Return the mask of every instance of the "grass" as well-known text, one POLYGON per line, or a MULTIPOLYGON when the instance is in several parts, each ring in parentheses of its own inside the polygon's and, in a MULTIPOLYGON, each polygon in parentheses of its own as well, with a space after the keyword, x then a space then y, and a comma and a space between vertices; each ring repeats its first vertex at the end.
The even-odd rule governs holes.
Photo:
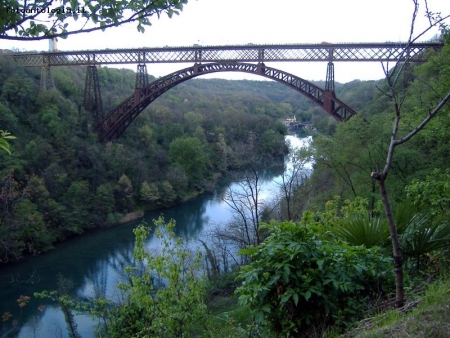
POLYGON ((429 337, 436 338, 444 338, 450 337, 450 280, 440 281, 433 283, 424 294, 418 296, 416 301, 410 303, 410 308, 403 312, 392 310, 379 314, 372 318, 360 322, 360 326, 346 333, 343 337, 350 338, 423 338, 429 337))
POLYGON ((234 295, 234 291, 238 284, 235 279, 236 277, 236 271, 228 273, 225 273, 218 277, 210 281, 209 296, 207 301, 207 305, 210 312, 210 319, 217 333, 220 332, 220 337, 232 337, 239 336, 236 331, 240 328, 244 328, 253 323, 253 319, 250 310, 246 307, 242 306, 238 304, 238 297, 234 295))

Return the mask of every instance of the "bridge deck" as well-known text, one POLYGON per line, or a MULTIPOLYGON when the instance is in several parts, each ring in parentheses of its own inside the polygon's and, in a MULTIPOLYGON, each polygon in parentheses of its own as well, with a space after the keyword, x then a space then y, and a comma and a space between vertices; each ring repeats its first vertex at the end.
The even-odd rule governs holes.
POLYGON ((251 44, 228 46, 202 46, 150 48, 93 50, 74 51, 13 53, 12 56, 19 65, 32 67, 37 66, 56 66, 102 64, 127 64, 150 63, 183 63, 226 62, 233 61, 237 62, 308 61, 398 61, 423 62, 427 60, 426 52, 430 50, 437 50, 442 48, 443 44, 439 42, 419 43, 410 44, 402 43, 354 43, 332 44, 324 42, 319 44, 258 45, 251 44))

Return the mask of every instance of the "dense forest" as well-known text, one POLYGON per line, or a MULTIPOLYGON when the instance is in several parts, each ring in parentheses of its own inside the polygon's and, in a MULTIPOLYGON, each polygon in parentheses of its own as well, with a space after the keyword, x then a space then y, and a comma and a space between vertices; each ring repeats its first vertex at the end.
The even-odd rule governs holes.
MULTIPOLYGON (((0 123, 1 128, 18 136, 12 143, 12 155, 2 152, 0 162, 2 202, 1 217, 1 237, 0 261, 5 262, 18 259, 26 252, 36 254, 48 250, 54 242, 82 232, 87 229, 115 224, 124 214, 138 210, 148 210, 167 207, 212 189, 218 177, 260 159, 267 161, 285 154, 284 136, 286 130, 279 120, 294 114, 303 103, 288 91, 269 82, 245 81, 232 84, 223 80, 193 80, 170 91, 147 108, 129 128, 123 138, 112 143, 99 144, 88 128, 89 117, 82 109, 85 69, 81 67, 52 68, 56 90, 39 91, 40 69, 19 69, 7 57, 0 59, 1 75, 0 123)), ((135 74, 132 70, 99 68, 98 72, 105 112, 111 110, 134 90, 135 74)))
MULTIPOLYGON (((133 336, 213 336, 218 325, 228 337, 321 336, 331 327, 339 334, 350 326, 373 306, 390 298, 399 282, 393 272, 393 252, 386 204, 391 208, 403 257, 404 283, 408 290, 448 269, 450 185, 449 146, 450 106, 443 101, 450 89, 450 47, 447 36, 444 48, 430 57, 426 64, 409 66, 387 75, 385 80, 336 84, 336 96, 360 113, 344 123, 337 123, 306 98, 280 84, 264 81, 191 80, 176 87, 151 104, 126 131, 122 139, 100 145, 88 127, 88 118, 82 108, 85 69, 76 67, 53 69, 56 90, 39 91, 39 70, 15 68, 7 57, 0 59, 0 127, 18 137, 10 141, 12 154, 0 151, 1 195, 0 253, 2 262, 17 260, 27 253, 38 254, 50 249, 53 243, 89 229, 113 224, 128 212, 167 207, 213 189, 218 178, 236 169, 246 169, 248 188, 258 179, 256 167, 286 154, 284 138, 286 130, 279 120, 294 115, 299 121, 313 121, 314 140, 307 153, 303 148, 298 154, 299 166, 312 156, 315 170, 280 201, 278 214, 265 213, 263 206, 254 219, 257 225, 251 235, 257 238, 240 245, 243 265, 224 267, 226 247, 205 247, 204 257, 185 253, 180 242, 173 243, 172 222, 156 221, 163 249, 161 258, 153 257, 142 247, 148 228, 136 228, 136 258, 139 264, 150 264, 156 271, 129 269, 129 282, 119 286, 126 296, 120 305, 101 299, 82 306, 60 297, 61 308, 80 308, 105 322, 102 332, 112 337, 133 336), (232 318, 212 316, 206 303, 231 288, 240 302, 232 305, 243 312, 232 318), (409 138, 426 116, 434 116, 425 127, 409 138), (392 157, 388 156, 393 137, 401 140, 392 157), (153 283, 160 277, 167 287, 156 291, 153 283), (379 180, 381 170, 389 160, 389 171, 379 180), (196 274, 205 264, 207 273, 196 274), (436 107, 443 102, 438 114, 433 115, 436 107), (290 213, 294 205, 299 212, 290 213)), ((99 72, 105 111, 109 111, 134 90, 135 72, 101 67, 99 72)), ((286 183, 300 172, 291 171, 286 183)), ((250 209, 259 208, 258 201, 250 209)))
MULTIPOLYGON (((283 136, 287 131, 280 122, 283 118, 295 115, 301 120, 314 122, 318 129, 327 132, 334 130, 336 123, 311 102, 297 93, 279 84, 263 81, 192 80, 176 87, 151 104, 128 129, 121 139, 111 143, 99 144, 87 125, 92 118, 82 109, 85 77, 85 67, 64 67, 51 69, 56 89, 46 91, 39 89, 40 69, 16 67, 11 59, 4 55, 0 60, 0 127, 18 137, 11 143, 12 155, 0 152, 1 200, 1 237, 0 262, 8 262, 20 259, 24 253, 38 254, 49 250, 53 243, 92 228, 108 226, 117 223, 124 214, 139 210, 150 210, 172 206, 205 191, 212 190, 217 178, 242 167, 282 156, 286 151, 283 136)), ((134 90, 135 73, 131 70, 100 67, 98 71, 105 113, 110 111, 134 90)))

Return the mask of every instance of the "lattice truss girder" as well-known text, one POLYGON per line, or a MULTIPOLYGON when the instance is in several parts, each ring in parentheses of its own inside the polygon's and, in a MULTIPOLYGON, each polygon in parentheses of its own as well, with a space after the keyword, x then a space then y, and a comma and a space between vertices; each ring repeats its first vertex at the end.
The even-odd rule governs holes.
POLYGON ((39 66, 46 65, 50 66, 83 65, 91 64, 94 59, 96 64, 122 64, 153 63, 183 63, 232 61, 241 62, 300 61, 407 61, 424 62, 427 58, 427 51, 441 49, 443 45, 442 43, 416 43, 409 45, 397 43, 357 44, 328 44, 324 43, 312 45, 262 45, 175 47, 85 51, 34 53, 22 53, 12 54, 16 62, 24 66, 39 66))
POLYGON ((87 117, 90 125, 91 124, 94 126, 104 119, 103 109, 101 97, 99 81, 97 69, 96 65, 89 65, 86 72, 85 88, 83 104, 84 108, 87 113, 87 117))
MULTIPOLYGON (((311 83, 296 76, 273 68, 267 67, 263 64, 250 64, 231 62, 221 62, 223 63, 200 64, 196 64, 192 67, 184 69, 168 75, 153 82, 144 88, 140 89, 129 97, 113 110, 108 115, 105 119, 94 128, 99 134, 99 141, 108 140, 120 137, 132 121, 152 102, 161 95, 178 84, 199 75, 216 72, 231 71, 240 71, 260 75, 285 84, 295 89, 311 99, 322 107, 326 107, 327 92, 311 83)), ((355 111, 333 96, 328 98, 332 102, 328 105, 334 107, 329 113, 339 121, 345 120, 356 113, 355 111)))

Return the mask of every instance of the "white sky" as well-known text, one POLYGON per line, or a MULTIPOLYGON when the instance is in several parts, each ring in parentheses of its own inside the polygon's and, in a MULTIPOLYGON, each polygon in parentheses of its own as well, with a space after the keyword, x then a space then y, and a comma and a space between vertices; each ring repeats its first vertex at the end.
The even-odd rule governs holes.
MULTIPOLYGON (((367 42, 406 41, 410 32, 413 4, 412 0, 190 0, 179 15, 170 19, 166 16, 152 19, 153 25, 145 28, 145 34, 138 33, 135 24, 103 31, 71 36, 65 40, 58 40, 58 50, 67 50, 146 47, 204 45, 254 44, 277 43, 367 42)), ((342 63, 336 62, 335 67, 335 81, 344 83, 357 79, 364 80, 379 79, 383 77, 382 69, 379 63, 342 63)), ((307 80, 325 80, 327 63, 309 62, 289 63, 268 63, 266 65, 287 71, 307 80)), ((24 42, 0 40, 0 48, 18 48, 22 50, 48 50, 48 41, 24 42)), ((148 73, 157 76, 161 76, 191 65, 175 64, 148 64, 148 73)), ((430 11, 450 14, 449 0, 428 0, 430 11)), ((215 73, 208 77, 263 79, 260 77, 238 73, 215 73)), ((425 4, 422 0, 421 9, 415 31, 420 32, 425 26, 425 4)), ((439 32, 435 29, 424 37, 421 41, 431 38, 439 32)), ((134 70, 136 66, 128 66, 134 70)))

